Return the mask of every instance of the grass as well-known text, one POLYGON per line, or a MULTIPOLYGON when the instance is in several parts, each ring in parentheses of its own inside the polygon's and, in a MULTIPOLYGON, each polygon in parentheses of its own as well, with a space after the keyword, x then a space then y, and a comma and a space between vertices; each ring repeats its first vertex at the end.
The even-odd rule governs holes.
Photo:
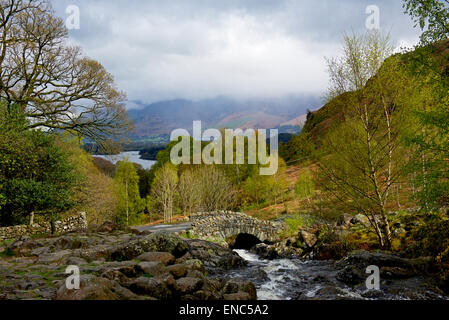
POLYGON ((10 240, 6 240, 2 242, 0 242, 0 246, 6 246, 13 243, 14 241, 15 243, 15 239, 8 239, 10 240))
POLYGON ((293 236, 297 234, 300 228, 306 228, 311 227, 317 223, 317 220, 313 217, 309 215, 297 214, 289 217, 284 220, 287 226, 284 236, 293 236))

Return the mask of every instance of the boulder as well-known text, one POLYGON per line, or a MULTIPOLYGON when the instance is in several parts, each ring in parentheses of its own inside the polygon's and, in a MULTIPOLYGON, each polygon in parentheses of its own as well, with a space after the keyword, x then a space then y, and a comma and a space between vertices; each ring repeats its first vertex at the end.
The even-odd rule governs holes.
POLYGON ((169 265, 174 263, 175 261, 175 257, 171 254, 167 252, 147 252, 137 257, 136 260, 144 261, 149 262, 160 262, 164 264, 165 265, 169 265))
POLYGON ((201 240, 188 240, 189 252, 192 258, 202 261, 206 269, 211 273, 220 273, 219 269, 226 270, 233 268, 245 266, 247 262, 239 256, 239 255, 228 248, 221 246, 217 244, 201 240))
POLYGON ((273 260, 279 258, 279 255, 274 246, 270 246, 266 244, 262 243, 261 243, 251 248, 250 252, 257 254, 261 259, 273 260))
POLYGON ((166 269, 170 274, 174 276, 175 279, 178 279, 186 276, 187 274, 187 268, 185 265, 181 264, 175 264, 177 265, 172 265, 166 268, 166 269))
POLYGON ((83 275, 80 279, 80 290, 69 290, 64 283, 57 292, 56 300, 137 300, 140 298, 129 290, 120 286, 117 282, 105 278, 92 276, 93 275, 83 275))
POLYGON ((152 261, 148 262, 144 261, 139 263, 139 267, 144 271, 144 273, 150 276, 155 277, 161 275, 167 271, 165 266, 162 262, 152 261))
POLYGON ((305 244, 308 249, 309 247, 309 249, 314 247, 318 240, 318 239, 315 235, 304 230, 300 230, 299 234, 298 235, 298 239, 305 244))
POLYGON ((129 287, 132 292, 139 294, 147 295, 154 298, 162 300, 168 300, 172 298, 173 294, 166 282, 165 279, 159 278, 154 278, 140 277, 135 280, 129 287))
POLYGON ((52 263, 61 264, 65 264, 66 261, 69 256, 73 253, 69 250, 61 250, 63 251, 58 251, 54 253, 49 253, 40 255, 37 260, 36 263, 43 264, 54 264, 52 263))
POLYGON ((418 274, 416 273, 426 272, 428 268, 428 260, 424 259, 406 259, 394 255, 381 252, 371 253, 363 250, 359 250, 353 252, 343 259, 336 263, 336 268, 342 270, 337 274, 337 279, 345 283, 353 284, 358 283, 367 278, 366 269, 369 266, 373 265, 380 268, 381 278, 392 279, 410 278, 418 274))
POLYGON ((149 252, 167 252, 171 254, 176 258, 182 257, 188 250, 188 247, 185 241, 178 236, 167 233, 158 233, 141 237, 124 245, 122 245, 114 249, 111 254, 111 259, 124 261, 125 260, 132 260, 144 253, 149 252))
POLYGON ((353 285, 355 285, 363 282, 369 276, 364 274, 361 270, 356 267, 350 266, 346 266, 343 270, 339 271, 336 276, 336 279, 346 284, 353 285))
POLYGON ((190 294, 200 289, 203 285, 203 280, 201 279, 190 277, 186 277, 184 278, 178 279, 176 282, 176 287, 178 292, 183 295, 186 294, 190 294))
POLYGON ((222 292, 223 292, 224 296, 228 294, 238 294, 239 292, 243 292, 248 294, 248 300, 257 300, 257 291, 254 284, 252 282, 243 280, 244 279, 232 279, 228 281, 227 281, 223 288, 222 292))
POLYGON ((251 300, 249 294, 245 292, 237 292, 239 293, 227 294, 226 294, 223 296, 224 300, 233 301, 246 301, 251 300))
POLYGON ((361 224, 365 226, 366 227, 370 227, 371 224, 370 224, 369 220, 365 215, 361 214, 357 214, 356 217, 355 215, 351 221, 352 224, 361 224))

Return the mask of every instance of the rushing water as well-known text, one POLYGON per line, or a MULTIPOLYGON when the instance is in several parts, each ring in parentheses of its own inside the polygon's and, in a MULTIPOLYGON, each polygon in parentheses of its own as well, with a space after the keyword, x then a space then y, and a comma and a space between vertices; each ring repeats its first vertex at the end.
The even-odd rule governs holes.
POLYGON ((352 287, 344 284, 336 280, 337 270, 333 267, 333 263, 329 261, 319 261, 294 259, 261 260, 257 255, 245 250, 234 250, 249 263, 245 269, 232 270, 228 276, 242 278, 252 281, 256 286, 259 300, 341 299, 364 299, 387 300, 430 299, 444 299, 446 298, 428 288, 426 284, 428 279, 414 278, 404 280, 388 281, 381 281, 381 291, 367 290, 364 284, 352 287))
POLYGON ((130 162, 135 163, 140 165, 145 169, 151 169, 151 168, 156 162, 157 161, 146 160, 141 158, 139 151, 130 151, 128 152, 123 152, 117 155, 94 155, 94 157, 97 157, 102 158, 111 162, 115 164, 119 161, 126 159, 128 159, 130 162))

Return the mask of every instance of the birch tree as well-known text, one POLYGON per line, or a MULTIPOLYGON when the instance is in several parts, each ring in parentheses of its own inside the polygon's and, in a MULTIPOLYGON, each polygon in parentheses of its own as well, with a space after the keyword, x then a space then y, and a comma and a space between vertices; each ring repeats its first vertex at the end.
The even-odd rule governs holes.
POLYGON ((406 79, 402 79, 398 61, 393 58, 386 60, 394 52, 388 36, 384 36, 377 31, 361 35, 344 36, 344 53, 341 58, 328 60, 329 71, 331 82, 328 96, 343 99, 346 106, 344 121, 330 132, 324 141, 324 149, 329 154, 320 158, 319 165, 322 175, 325 179, 324 188, 354 211, 362 213, 367 216, 378 237, 380 246, 387 249, 391 247, 392 234, 388 217, 387 207, 392 187, 400 179, 401 169, 399 163, 401 156, 400 145, 400 124, 402 99, 405 95, 406 79), (342 96, 346 91, 351 93, 342 96))

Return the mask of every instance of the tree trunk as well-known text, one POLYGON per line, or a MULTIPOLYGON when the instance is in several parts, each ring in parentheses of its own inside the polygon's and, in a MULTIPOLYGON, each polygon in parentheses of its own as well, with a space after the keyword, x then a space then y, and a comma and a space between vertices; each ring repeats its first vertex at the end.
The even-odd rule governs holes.
POLYGON ((30 226, 33 226, 34 222, 34 212, 31 212, 30 217, 30 224, 29 222, 30 226))
POLYGON ((128 191, 128 183, 126 180, 125 185, 126 201, 126 223, 128 227, 129 225, 129 208, 128 191))

